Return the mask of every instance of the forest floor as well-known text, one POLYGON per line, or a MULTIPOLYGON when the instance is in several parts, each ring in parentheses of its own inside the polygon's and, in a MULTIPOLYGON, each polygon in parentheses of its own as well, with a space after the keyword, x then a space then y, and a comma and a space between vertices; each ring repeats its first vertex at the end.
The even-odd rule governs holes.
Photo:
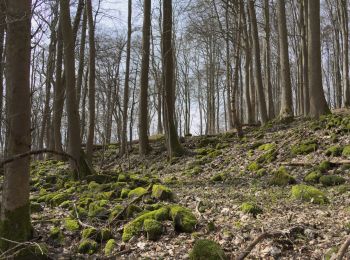
POLYGON ((255 239, 265 232, 281 232, 274 236, 260 241, 252 250, 246 259, 331 259, 350 233, 350 113, 343 111, 338 111, 317 121, 297 119, 289 123, 274 122, 263 127, 244 128, 245 137, 239 140, 233 132, 204 137, 187 137, 182 141, 189 154, 168 162, 163 137, 152 137, 152 152, 145 160, 139 157, 137 144, 134 144, 127 158, 118 158, 118 145, 111 145, 105 149, 100 148, 95 151, 94 166, 99 175, 88 177, 86 181, 75 182, 70 179, 67 163, 51 161, 33 162, 32 167, 32 219, 34 230, 34 242, 45 243, 50 256, 55 259, 83 258, 100 259, 129 259, 187 259, 196 240, 204 238, 213 240, 220 244, 229 258, 235 259, 255 239), (126 239, 122 229, 144 214, 164 207, 171 210, 173 203, 190 209, 197 220, 194 230, 184 233, 173 227, 177 220, 170 216, 162 219, 163 233, 158 240, 152 241, 142 225, 126 239), (167 188, 161 196, 149 195, 153 183, 162 183, 174 193, 167 197, 167 188), (133 194, 128 191, 137 188, 133 194))

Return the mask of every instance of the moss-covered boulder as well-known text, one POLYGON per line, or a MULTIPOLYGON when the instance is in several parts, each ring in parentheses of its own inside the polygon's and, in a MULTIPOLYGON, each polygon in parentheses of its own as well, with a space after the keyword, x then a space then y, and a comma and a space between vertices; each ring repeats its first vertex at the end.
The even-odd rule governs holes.
POLYGON ((345 146, 342 152, 342 156, 347 157, 349 157, 350 159, 350 145, 346 146, 345 146))
POLYGON ((104 250, 105 255, 107 255, 107 256, 111 254, 112 254, 112 253, 117 246, 116 240, 114 239, 109 239, 106 244, 104 250))
POLYGON ((252 216, 257 216, 257 215, 262 213, 263 211, 260 207, 255 204, 256 203, 244 202, 246 203, 242 203, 241 207, 240 205, 240 210, 244 213, 254 215, 252 216))
POLYGON ((104 200, 99 200, 101 201, 96 201, 89 204, 88 217, 92 218, 107 219, 110 213, 108 209, 107 210, 106 205, 108 201, 104 200))
POLYGON ((127 198, 130 191, 131 190, 127 188, 123 188, 121 192, 121 196, 120 194, 121 198, 127 198))
POLYGON ((319 171, 313 171, 309 173, 305 176, 304 181, 308 183, 318 183, 320 178, 322 175, 323 174, 319 171))
POLYGON ((344 148, 338 145, 335 145, 330 147, 325 151, 325 155, 327 156, 331 156, 336 157, 341 156, 343 149, 344 148))
POLYGON ((147 193, 147 190, 146 189, 142 187, 137 187, 139 188, 136 188, 132 190, 128 193, 128 197, 130 198, 137 197, 141 196, 147 193))
POLYGON ((313 140, 309 140, 307 141, 300 143, 302 144, 297 144, 292 146, 291 149, 292 154, 297 155, 304 155, 308 154, 317 150, 318 144, 317 146, 317 141, 313 140))
POLYGON ((324 204, 329 202, 329 201, 325 194, 321 191, 314 187, 300 184, 301 185, 296 185, 292 187, 292 196, 294 199, 298 199, 304 201, 311 202, 317 204, 324 204))
POLYGON ((142 207, 141 209, 139 206, 132 204, 128 206, 126 210, 126 217, 129 218, 135 217, 136 215, 142 211, 142 207))
POLYGON ((153 185, 152 190, 152 197, 155 198, 159 200, 166 201, 172 201, 174 198, 174 193, 169 188, 162 185, 153 185))
POLYGON ((295 184, 296 182, 295 178, 287 172, 286 168, 284 167, 280 167, 277 171, 273 172, 272 176, 270 180, 270 184, 272 185, 281 186, 285 186, 289 184, 295 184))
POLYGON ((174 205, 170 207, 170 216, 174 224, 175 230, 179 232, 183 232, 190 233, 194 231, 197 224, 197 220, 193 213, 188 209, 178 205, 174 205))
POLYGON ((145 220, 144 221, 144 231, 146 232, 148 241, 149 240, 157 240, 162 235, 163 231, 163 227, 161 223, 161 222, 158 221, 153 219, 147 219, 145 220))
POLYGON ((78 248, 78 252, 82 254, 89 254, 91 255, 97 252, 98 248, 98 245, 96 241, 89 239, 84 239, 80 241, 78 248))
POLYGON ((190 260, 224 260, 228 259, 220 245, 215 242, 211 240, 203 239, 199 240, 197 240, 194 245, 194 246, 189 255, 190 260))
POLYGON ((71 231, 76 231, 80 229, 80 226, 77 220, 68 218, 64 220, 64 226, 66 230, 71 231))
POLYGON ((138 235, 142 230, 144 222, 147 219, 153 219, 159 221, 161 221, 169 219, 169 208, 167 207, 163 207, 158 209, 141 215, 132 221, 128 223, 124 226, 123 232, 122 239, 125 242, 129 241, 132 237, 138 235))
POLYGON ((317 168, 318 168, 318 170, 324 173, 331 169, 332 167, 332 166, 331 162, 330 162, 326 160, 324 161, 323 161, 319 164, 317 168))
POLYGON ((87 228, 83 230, 81 234, 81 235, 83 239, 87 239, 90 238, 95 240, 97 236, 98 230, 95 228, 87 228))
POLYGON ((64 193, 60 193, 58 194, 57 194, 51 198, 50 202, 52 206, 58 206, 62 203, 66 201, 70 200, 71 195, 64 193))
POLYGON ((278 154, 276 149, 272 149, 270 150, 269 150, 265 152, 257 158, 257 162, 262 164, 265 163, 270 163, 276 160, 277 156, 277 154, 278 154))
POLYGON ((337 175, 325 175, 321 177, 320 176, 319 182, 324 186, 334 186, 344 184, 346 180, 342 177, 337 175))

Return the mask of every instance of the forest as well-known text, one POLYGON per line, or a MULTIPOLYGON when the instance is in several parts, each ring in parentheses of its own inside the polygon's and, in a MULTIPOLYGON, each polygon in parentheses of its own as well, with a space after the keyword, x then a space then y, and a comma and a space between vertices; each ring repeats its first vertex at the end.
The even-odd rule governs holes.
POLYGON ((257 259, 312 259, 335 260, 350 259, 350 118, 349 19, 350 7, 347 0, 57 0, 0 0, 0 259, 188 259, 192 260, 257 259))

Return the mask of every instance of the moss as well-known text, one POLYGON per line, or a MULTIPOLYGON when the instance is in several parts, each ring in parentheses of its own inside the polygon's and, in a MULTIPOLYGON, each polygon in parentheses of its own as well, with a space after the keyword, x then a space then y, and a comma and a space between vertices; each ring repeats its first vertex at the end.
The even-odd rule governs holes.
POLYGON ((126 211, 126 217, 129 218, 136 216, 136 215, 142 211, 142 208, 139 207, 133 204, 132 204, 130 205, 129 205, 126 211))
POLYGON ((253 203, 246 202, 246 203, 241 204, 240 209, 243 212, 247 214, 252 214, 253 216, 257 216, 257 215, 262 213, 263 212, 262 209, 255 204, 253 203))
POLYGON ((152 197, 153 197, 159 200, 166 201, 172 201, 174 198, 174 193, 169 188, 162 185, 153 185, 152 190, 152 197))
POLYGON ((124 209, 123 206, 119 205, 114 206, 111 210, 111 211, 109 215, 109 221, 111 221, 124 209))
POLYGON ((289 184, 295 184, 296 182, 295 178, 288 173, 285 167, 281 167, 276 171, 274 172, 270 182, 271 185, 281 186, 285 186, 289 184))
POLYGON ((258 150, 261 151, 268 151, 272 150, 276 148, 276 145, 273 143, 265 143, 267 144, 263 144, 258 147, 258 150))
POLYGON ((94 175, 89 175, 84 178, 88 181, 88 182, 93 181, 100 184, 106 183, 110 182, 113 178, 112 176, 105 174, 92 174, 94 175))
POLYGON ((65 201, 70 200, 70 195, 68 194, 62 193, 60 193, 56 195, 50 200, 52 206, 58 206, 65 201))
POLYGON ((267 175, 268 173, 266 169, 262 168, 260 169, 257 171, 256 170, 256 175, 257 177, 261 177, 267 175))
POLYGON ((136 188, 132 190, 128 193, 128 196, 129 198, 142 196, 143 195, 147 193, 147 190, 146 189, 142 187, 137 187, 139 188, 136 188))
POLYGON ((98 230, 95 228, 87 228, 83 230, 81 234, 82 238, 85 239, 91 238, 93 239, 97 237, 98 230))
MULTIPOLYGON (((6 238, 6 239, 19 242, 28 241, 32 236, 33 229, 31 225, 30 218, 30 207, 29 202, 28 204, 13 210, 4 212, 3 221, 0 222, 0 231, 1 237, 6 238)), ((2 239, 0 241, 0 249, 4 251, 8 249, 14 245, 2 239)))
POLYGON ((345 179, 343 177, 336 175, 325 175, 321 177, 320 176, 319 182, 324 186, 333 186, 340 185, 344 183, 345 183, 345 179))
POLYGON ((169 219, 169 208, 167 207, 162 207, 162 208, 143 214, 132 221, 126 224, 123 231, 122 240, 125 242, 129 241, 132 237, 137 235, 141 232, 143 225, 144 221, 147 219, 152 219, 160 221, 169 219))
POLYGON ((89 254, 91 255, 97 252, 98 247, 97 243, 93 240, 89 239, 84 239, 80 241, 78 248, 78 252, 82 254, 89 254))
POLYGON ((329 201, 325 194, 321 191, 314 187, 300 184, 301 185, 296 185, 292 187, 292 196, 294 199, 298 199, 304 201, 311 202, 317 204, 324 204, 329 202, 329 201))
POLYGON ((31 259, 39 260, 43 260, 52 259, 48 256, 49 252, 47 245, 44 243, 35 243, 23 247, 19 247, 15 248, 18 250, 12 254, 10 259, 27 260, 33 260, 31 259))
POLYGON ((147 239, 150 240, 157 240, 161 236, 163 232, 163 228, 162 224, 158 221, 153 219, 146 219, 144 222, 144 229, 147 235, 147 239))
POLYGON ((317 150, 317 142, 313 140, 308 140, 310 141, 306 141, 300 144, 294 145, 291 148, 291 150, 292 154, 297 155, 304 155, 308 154, 317 150))
POLYGON ((340 194, 342 194, 346 193, 350 191, 350 185, 344 184, 345 185, 340 185, 337 190, 340 194))
POLYGON ((346 157, 350 157, 350 145, 346 146, 345 146, 342 152, 342 156, 346 157))
POLYGON ((76 220, 67 218, 67 219, 64 220, 64 224, 65 228, 69 231, 75 231, 79 230, 80 227, 78 221, 76 220))
POLYGON ((313 171, 309 173, 305 176, 304 181, 308 183, 318 183, 320 178, 322 175, 322 173, 318 171, 313 171))
POLYGON ((331 170, 332 166, 330 162, 326 160, 327 161, 323 161, 318 165, 318 169, 322 172, 327 172, 330 168, 331 170))
POLYGON ((202 168, 200 166, 196 166, 192 168, 187 170, 185 173, 187 175, 191 176, 195 176, 201 173, 202 172, 202 168))
POLYGON ((130 191, 131 190, 127 188, 123 188, 121 192, 121 198, 127 198, 128 195, 130 191))
POLYGON ((104 250, 105 255, 109 255, 112 254, 112 253, 117 246, 116 240, 114 239, 109 239, 106 244, 104 250))
POLYGON ((255 172, 262 168, 260 164, 256 162, 252 162, 247 166, 247 170, 251 172, 255 172))
POLYGON ((42 212, 43 210, 43 208, 40 203, 35 202, 31 202, 30 205, 30 209, 31 213, 35 213, 42 212))
POLYGON ((210 233, 211 232, 215 231, 216 227, 214 222, 212 221, 210 221, 207 225, 207 229, 210 233))
POLYGON ((63 233, 59 227, 52 227, 49 232, 49 239, 56 241, 60 243, 62 242, 64 237, 63 234, 63 233))
POLYGON ((190 233, 194 231, 195 227, 197 224, 197 220, 193 213, 188 209, 180 206, 178 205, 174 205, 170 207, 170 216, 173 222, 176 231, 190 233))
POLYGON ((334 157, 341 156, 343 149, 343 147, 337 145, 329 147, 325 152, 325 155, 328 156, 332 156, 334 157))
POLYGON ((97 235, 97 240, 100 241, 106 241, 112 238, 112 231, 111 233, 110 229, 106 228, 101 228, 103 229, 100 229, 97 235))
POLYGON ((203 239, 196 241, 193 248, 190 253, 189 256, 191 260, 224 260, 228 259, 224 252, 220 246, 220 245, 215 242, 211 240, 203 239))
POLYGON ((126 175, 122 173, 120 174, 119 174, 118 178, 118 182, 126 182, 128 179, 126 175))
POLYGON ((101 200, 99 201, 93 202, 89 204, 88 217, 94 217, 102 219, 106 219, 108 216, 110 212, 104 207, 106 205, 106 201, 105 200, 101 200))
POLYGON ((226 176, 226 174, 222 173, 217 173, 219 174, 214 174, 216 175, 212 176, 210 180, 213 182, 221 182, 225 180, 226 176))
POLYGON ((276 160, 277 156, 277 151, 276 149, 272 149, 268 151, 258 157, 257 160, 258 163, 270 163, 276 160))

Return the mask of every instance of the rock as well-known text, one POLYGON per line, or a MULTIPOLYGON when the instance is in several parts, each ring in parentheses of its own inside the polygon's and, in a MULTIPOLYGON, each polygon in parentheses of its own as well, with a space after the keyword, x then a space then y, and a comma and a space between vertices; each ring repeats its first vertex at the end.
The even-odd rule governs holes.
POLYGON ((224 260, 228 259, 224 252, 220 246, 220 245, 213 241, 205 239, 200 239, 202 240, 197 240, 194 245, 194 246, 189 255, 190 260, 224 260))
POLYGON ((159 221, 151 219, 146 219, 144 222, 144 229, 147 235, 147 239, 150 240, 156 240, 162 235, 163 231, 163 227, 161 223, 159 221))

